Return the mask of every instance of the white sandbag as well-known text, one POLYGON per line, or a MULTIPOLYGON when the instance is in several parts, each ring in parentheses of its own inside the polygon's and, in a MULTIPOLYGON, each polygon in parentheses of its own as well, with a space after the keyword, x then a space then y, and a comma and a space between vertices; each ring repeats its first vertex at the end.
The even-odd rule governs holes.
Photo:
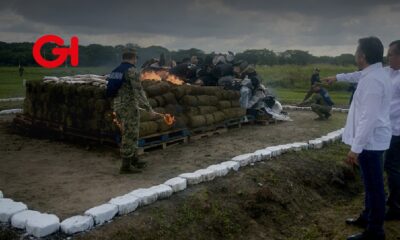
POLYGON ((59 80, 66 81, 72 81, 75 79, 73 77, 69 76, 63 76, 65 77, 60 77, 59 80))
POLYGON ((85 210, 85 215, 92 216, 96 225, 101 225, 110 220, 118 213, 118 208, 116 205, 107 203, 99 206, 94 207, 86 211, 85 210))
POLYGON ((328 144, 333 142, 333 140, 328 136, 322 136, 321 139, 323 143, 324 144, 328 144))
POLYGON ((60 226, 63 233, 71 235, 80 232, 86 231, 94 227, 94 221, 92 217, 90 216, 82 216, 78 215, 80 216, 74 216, 67 219, 61 222, 60 226))
POLYGON ((4 223, 8 223, 11 219, 12 216, 17 213, 28 209, 26 205, 24 203, 20 202, 15 202, 11 199, 7 198, 1 198, 0 201, 0 222, 4 223))
POLYGON ((301 148, 303 150, 307 150, 309 146, 309 144, 305 142, 299 142, 297 143, 301 148))
POLYGON ((281 145, 281 152, 282 154, 287 152, 291 151, 293 147, 292 144, 284 144, 286 145, 281 145))
POLYGON ((257 160, 260 161, 271 159, 272 154, 271 151, 264 149, 260 149, 262 150, 258 150, 253 154, 257 156, 257 160))
POLYGON ((118 208, 118 214, 120 215, 124 215, 129 213, 135 211, 138 206, 140 201, 138 197, 131 195, 128 194, 114 198, 112 198, 109 202, 109 203, 117 206, 118 208))
POLYGON ((184 178, 187 180, 187 184, 192 185, 197 184, 201 182, 203 177, 202 176, 201 174, 197 173, 185 173, 180 175, 179 176, 179 177, 184 178))
POLYGON ((293 150, 297 152, 302 150, 302 145, 299 143, 293 143, 292 146, 293 146, 293 150))
POLYGON ((224 176, 228 174, 229 170, 228 166, 220 164, 215 164, 217 165, 211 165, 208 167, 207 168, 212 170, 214 171, 216 176, 219 177, 220 177, 224 176))
POLYGON ((13 114, 22 113, 23 111, 23 109, 6 109, 8 110, 4 110, 0 111, 0 115, 6 115, 13 114))
POLYGON ((15 214, 11 217, 11 225, 15 228, 21 229, 25 229, 26 227, 27 220, 33 217, 40 215, 41 213, 37 211, 29 210, 25 210, 15 214))
POLYGON ((202 178, 202 182, 211 181, 216 177, 216 174, 214 170, 210 169, 201 169, 196 171, 195 172, 195 173, 200 174, 202 178))
POLYGON ((249 154, 243 154, 232 158, 231 161, 235 161, 239 163, 241 167, 246 166, 251 163, 255 162, 256 158, 252 153, 247 153, 249 154))
POLYGON ((141 206, 148 205, 157 201, 157 192, 153 190, 146 188, 139 188, 129 193, 129 195, 131 195, 136 196, 139 200, 139 206, 141 206))
POLYGON ((155 191, 157 194, 157 199, 164 199, 170 197, 173 193, 173 189, 169 186, 164 184, 160 184, 152 187, 150 189, 155 191))
POLYGON ((271 156, 274 157, 281 155, 282 151, 282 147, 276 146, 271 146, 264 149, 267 150, 271 152, 271 156))
POLYGON ((240 163, 239 163, 235 161, 224 161, 226 162, 221 162, 220 164, 228 167, 229 170, 238 171, 240 167, 240 163))
POLYGON ((58 81, 60 80, 58 77, 54 76, 45 76, 44 75, 43 80, 58 81))
POLYGON ((9 102, 18 101, 22 101, 26 98, 22 97, 18 97, 16 98, 12 98, 0 99, 0 102, 9 102))
POLYGON ((187 180, 184 178, 179 177, 175 177, 175 178, 170 179, 163 183, 166 185, 170 186, 172 188, 173 192, 178 192, 183 190, 186 189, 187 185, 187 180))
POLYGON ((321 139, 313 139, 315 140, 310 140, 309 143, 310 147, 314 149, 321 149, 323 147, 323 143, 321 139))
POLYGON ((348 113, 349 110, 347 109, 341 109, 341 112, 344 113, 348 113))
POLYGON ((58 217, 56 215, 52 214, 47 214, 46 213, 42 214, 36 215, 28 219, 26 223, 26 229, 27 233, 39 238, 42 237, 49 235, 58 231, 60 226, 60 221, 58 217))

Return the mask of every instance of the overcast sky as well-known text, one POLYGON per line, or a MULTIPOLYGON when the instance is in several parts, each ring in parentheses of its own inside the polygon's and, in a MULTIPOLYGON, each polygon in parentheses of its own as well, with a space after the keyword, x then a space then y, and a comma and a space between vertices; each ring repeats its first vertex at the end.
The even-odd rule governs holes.
POLYGON ((11 42, 34 41, 43 34, 54 33, 68 39, 73 35, 79 36, 80 44, 98 43, 108 45, 136 43, 142 46, 158 45, 173 49, 199 48, 208 52, 242 51, 246 49, 256 49, 267 48, 278 52, 289 49, 299 49, 308 51, 315 55, 339 55, 343 53, 354 53, 358 38, 373 35, 379 37, 386 46, 393 40, 400 39, 400 0, 246 0, 201 0, 157 0, 129 1, 115 0, 111 1, 89 0, 66 0, 62 1, 52 0, 33 1, 29 0, 0 1, 0 41, 11 42))

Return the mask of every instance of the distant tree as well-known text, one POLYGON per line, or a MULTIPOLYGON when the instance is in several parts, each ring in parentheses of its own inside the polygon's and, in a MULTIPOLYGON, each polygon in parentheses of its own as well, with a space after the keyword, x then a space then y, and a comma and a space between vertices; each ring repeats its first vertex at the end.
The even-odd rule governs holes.
MULTIPOLYGON (((114 65, 120 62, 123 51, 128 48, 136 49, 139 57, 138 67, 147 60, 153 58, 159 58, 161 54, 164 54, 167 62, 172 59, 178 62, 185 58, 189 58, 194 55, 204 59, 206 55, 215 56, 215 52, 208 54, 201 50, 196 48, 186 49, 182 49, 175 51, 170 51, 166 48, 159 46, 142 47, 133 43, 129 43, 124 45, 108 46, 97 44, 91 44, 87 46, 79 46, 79 66, 83 66, 87 67, 92 66, 114 65)), ((351 54, 343 54, 337 57, 323 56, 317 57, 312 55, 306 51, 298 50, 289 50, 279 53, 266 49, 250 49, 237 53, 235 59, 241 59, 253 64, 264 65, 291 64, 302 65, 320 63, 343 65, 354 65, 354 56, 351 54)), ((0 66, 17 66, 21 64, 25 66, 38 66, 33 58, 32 53, 33 43, 26 42, 18 43, 12 43, 0 42, 0 66)), ((43 57, 50 60, 56 57, 52 54, 52 50, 56 45, 52 43, 43 45, 42 52, 43 57)))

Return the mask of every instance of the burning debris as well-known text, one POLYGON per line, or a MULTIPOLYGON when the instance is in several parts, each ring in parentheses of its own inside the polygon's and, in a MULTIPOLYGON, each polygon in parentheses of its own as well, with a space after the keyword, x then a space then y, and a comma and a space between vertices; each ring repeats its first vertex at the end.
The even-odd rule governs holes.
POLYGON ((141 80, 146 80, 161 81, 165 81, 171 83, 175 85, 181 85, 185 84, 185 81, 174 75, 165 70, 146 70, 148 71, 143 71, 141 74, 141 80))

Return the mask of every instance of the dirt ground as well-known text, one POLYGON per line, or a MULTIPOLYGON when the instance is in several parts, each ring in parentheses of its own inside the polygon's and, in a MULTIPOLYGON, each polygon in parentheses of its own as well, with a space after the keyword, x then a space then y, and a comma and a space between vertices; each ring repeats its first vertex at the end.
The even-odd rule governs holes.
POLYGON ((166 150, 159 150, 148 153, 142 159, 148 161, 148 168, 142 174, 128 175, 118 175, 120 161, 118 155, 118 150, 110 147, 96 146, 89 148, 85 145, 42 139, 32 138, 15 133, 11 127, 12 117, 0 117, 0 188, 6 197, 26 203, 30 209, 56 214, 62 219, 78 214, 82 214, 87 209, 106 202, 113 197, 122 195, 140 187, 148 187, 152 185, 162 183, 166 180, 185 172, 190 172, 207 166, 211 164, 228 160, 232 157, 241 154, 254 151, 268 146, 312 139, 344 126, 346 114, 335 113, 329 121, 323 122, 312 121, 315 116, 310 112, 294 111, 289 113, 294 121, 264 126, 245 126, 240 129, 234 129, 220 135, 172 147, 166 150))

